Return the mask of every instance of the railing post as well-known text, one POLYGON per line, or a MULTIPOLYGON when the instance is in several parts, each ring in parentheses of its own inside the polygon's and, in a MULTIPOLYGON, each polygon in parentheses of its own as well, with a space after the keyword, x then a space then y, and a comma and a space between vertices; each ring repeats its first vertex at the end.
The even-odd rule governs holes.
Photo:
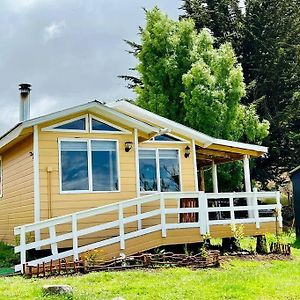
POLYGON ((26 247, 25 249, 26 243, 26 239, 25 228, 23 225, 20 230, 20 258, 21 268, 21 272, 24 273, 24 267, 26 263, 26 247))
POLYGON ((235 223, 235 218, 234 203, 233 196, 231 195, 229 199, 230 213, 230 217, 232 225, 233 224, 235 223))
POLYGON ((57 255, 58 253, 58 249, 56 239, 56 234, 55 225, 49 227, 49 234, 51 241, 51 251, 53 255, 57 255))
POLYGON ((73 254, 74 260, 78 260, 79 259, 78 250, 78 239, 77 222, 77 216, 78 215, 74 214, 72 216, 72 228, 73 246, 73 254))
POLYGON ((277 212, 278 210, 277 214, 278 218, 279 226, 281 228, 283 227, 283 223, 281 222, 283 222, 281 210, 282 210, 282 206, 280 200, 280 193, 278 190, 276 193, 276 194, 277 212))
POLYGON ((142 214, 141 208, 141 204, 139 203, 137 204, 137 208, 138 222, 137 220, 138 224, 138 230, 141 230, 142 229, 142 225, 141 212, 142 214))
POLYGON ((166 229, 166 222, 165 205, 165 199, 163 193, 160 193, 160 202, 161 218, 162 233, 162 237, 166 237, 167 236, 166 229))
POLYGON ((257 229, 260 228, 259 211, 258 201, 257 196, 257 188, 253 188, 253 199, 252 204, 254 207, 254 216, 256 224, 256 227, 257 229))
POLYGON ((204 192, 199 192, 198 195, 199 213, 199 218, 200 234, 203 235, 209 233, 209 226, 208 207, 207 198, 204 192))
POLYGON ((124 230, 124 222, 123 207, 122 203, 119 203, 119 228, 120 244, 120 249, 123 250, 125 249, 125 240, 124 233, 125 235, 124 230))

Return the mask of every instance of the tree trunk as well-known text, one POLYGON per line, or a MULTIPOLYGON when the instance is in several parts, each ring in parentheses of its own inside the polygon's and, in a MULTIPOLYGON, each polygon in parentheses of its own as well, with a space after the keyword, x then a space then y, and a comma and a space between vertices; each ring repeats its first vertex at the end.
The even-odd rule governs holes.
POLYGON ((256 251, 259 254, 266 254, 268 252, 267 245, 266 237, 263 235, 259 235, 258 237, 257 235, 256 251))

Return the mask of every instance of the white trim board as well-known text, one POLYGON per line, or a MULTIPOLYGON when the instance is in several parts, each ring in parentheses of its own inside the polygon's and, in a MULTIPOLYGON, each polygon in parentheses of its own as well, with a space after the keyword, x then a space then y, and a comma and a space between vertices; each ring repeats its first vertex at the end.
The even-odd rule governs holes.
POLYGON ((0 149, 9 143, 21 134, 24 129, 43 123, 67 116, 73 114, 88 110, 94 113, 99 115, 103 114, 113 121, 120 123, 125 124, 129 127, 136 128, 142 132, 149 134, 158 133, 160 128, 155 127, 131 117, 125 114, 114 109, 104 105, 97 101, 93 101, 87 103, 49 114, 36 118, 31 119, 18 124, 16 126, 1 137, 0 138, 0 149))
POLYGON ((262 146, 231 141, 214 138, 188 127, 176 122, 160 116, 151 112, 141 108, 124 100, 119 102, 109 103, 106 105, 119 111, 129 115, 145 122, 149 122, 161 127, 170 129, 172 131, 191 139, 203 144, 205 148, 213 144, 225 145, 226 146, 233 147, 265 153, 268 153, 268 148, 262 146))

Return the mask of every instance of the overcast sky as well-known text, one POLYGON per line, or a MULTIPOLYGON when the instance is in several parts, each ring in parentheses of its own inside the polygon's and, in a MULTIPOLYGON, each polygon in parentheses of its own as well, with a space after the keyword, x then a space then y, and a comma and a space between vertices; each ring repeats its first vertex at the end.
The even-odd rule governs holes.
POLYGON ((176 20, 180 12, 178 8, 181 4, 181 0, 131 0, 125 1, 119 0, 0 0, 0 68, 1 72, 0 89, 0 135, 17 123, 19 118, 19 99, 18 84, 24 82, 32 84, 31 102, 31 117, 37 116, 96 99, 108 102, 127 97, 133 98, 134 94, 126 88, 126 83, 121 79, 117 78, 118 74, 128 74, 128 68, 133 67, 136 63, 133 57, 125 51, 127 47, 123 39, 139 41, 138 33, 138 26, 145 24, 143 7, 150 9, 157 5, 171 17, 176 20))

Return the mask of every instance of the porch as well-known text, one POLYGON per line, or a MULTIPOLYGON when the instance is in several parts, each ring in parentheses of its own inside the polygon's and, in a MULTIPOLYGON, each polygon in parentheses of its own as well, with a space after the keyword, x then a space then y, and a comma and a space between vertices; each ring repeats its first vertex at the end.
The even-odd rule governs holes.
POLYGON ((245 236, 253 236, 280 230, 282 223, 280 197, 279 192, 258 192, 254 189, 254 192, 225 193, 184 192, 174 192, 156 193, 121 202, 87 210, 72 214, 18 227, 15 228, 15 235, 19 236, 20 244, 15 248, 15 252, 21 254, 21 264, 16 266, 16 271, 22 271, 25 265, 35 265, 69 257, 77 260, 81 254, 89 250, 99 248, 103 249, 103 259, 108 260, 123 253, 129 255, 163 245, 201 242, 204 236, 208 234, 212 237, 229 237, 233 235, 230 224, 243 224, 245 236), (42 249, 51 249, 50 254, 42 258, 31 261, 26 261, 26 252, 35 248, 42 249), (37 232, 41 233, 41 241, 29 241, 28 236, 37 232), (264 204, 262 200, 272 198, 276 199, 276 204, 264 204), (217 201, 221 204, 215 207, 217 201))

